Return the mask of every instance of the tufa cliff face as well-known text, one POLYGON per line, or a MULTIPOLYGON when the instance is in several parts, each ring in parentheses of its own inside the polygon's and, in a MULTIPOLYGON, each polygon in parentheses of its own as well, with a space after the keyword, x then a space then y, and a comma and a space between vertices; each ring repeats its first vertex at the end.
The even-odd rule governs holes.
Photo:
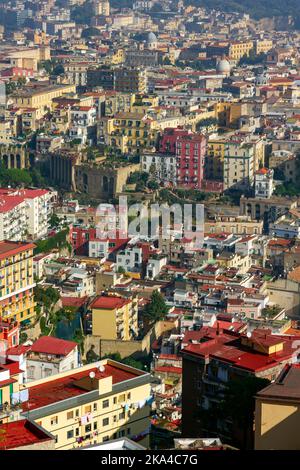
POLYGON ((279 30, 283 30, 287 31, 292 30, 295 28, 295 19, 291 16, 277 16, 279 17, 264 18, 260 19, 257 23, 259 28, 266 31, 279 30))

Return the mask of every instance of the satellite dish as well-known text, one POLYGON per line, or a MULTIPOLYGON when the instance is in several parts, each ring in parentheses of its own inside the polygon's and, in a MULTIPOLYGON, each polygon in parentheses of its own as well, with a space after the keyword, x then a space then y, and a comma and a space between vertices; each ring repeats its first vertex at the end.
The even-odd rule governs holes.
POLYGON ((105 367, 102 365, 99 366, 99 371, 101 372, 105 372, 105 367))
POLYGON ((89 377, 92 379, 94 379, 96 374, 94 374, 96 373, 92 371, 89 373, 89 377))

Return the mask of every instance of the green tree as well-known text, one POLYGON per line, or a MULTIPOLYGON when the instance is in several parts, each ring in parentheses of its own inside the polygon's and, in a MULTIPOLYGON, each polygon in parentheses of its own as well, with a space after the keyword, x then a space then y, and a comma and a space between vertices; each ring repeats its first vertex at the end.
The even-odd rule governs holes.
POLYGON ((169 310, 161 293, 157 291, 154 291, 151 296, 151 301, 146 306, 144 310, 144 317, 150 321, 151 323, 159 320, 163 318, 167 314, 169 310))
POLYGON ((73 341, 74 341, 78 344, 79 348, 79 349, 82 355, 84 352, 84 345, 85 337, 82 330, 80 329, 76 329, 73 337, 73 341))
POLYGON ((58 214, 52 213, 49 219, 49 223, 51 227, 53 227, 57 228, 60 224, 60 218, 56 215, 58 214))

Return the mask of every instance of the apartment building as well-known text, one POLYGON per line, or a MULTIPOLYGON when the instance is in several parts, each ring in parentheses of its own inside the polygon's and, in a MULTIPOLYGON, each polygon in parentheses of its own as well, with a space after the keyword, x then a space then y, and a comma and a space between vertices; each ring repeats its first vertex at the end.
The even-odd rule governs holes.
POLYGON ((115 70, 115 90, 118 92, 143 93, 147 92, 147 73, 146 69, 136 67, 128 68, 122 67, 115 70))
POLYGON ((162 154, 158 153, 148 153, 141 156, 141 160, 142 170, 148 173, 153 172, 155 176, 156 181, 163 183, 169 183, 176 184, 177 177, 176 159, 175 155, 162 154))
POLYGON ((8 240, 17 241, 28 238, 37 239, 47 234, 48 228, 48 221, 52 212, 53 204, 56 199, 56 192, 39 189, 6 189, 2 188, 0 191, 1 202, 0 200, 0 240, 8 240))
POLYGON ((4 319, 11 319, 17 321, 22 325, 30 323, 35 315, 34 309, 35 305, 33 293, 34 284, 33 275, 33 250, 36 245, 29 243, 6 241, 0 241, 0 277, 1 281, 0 290, 0 316, 4 319))
POLYGON ((25 199, 19 196, 11 197, 7 198, 0 193, 1 200, 0 201, 0 240, 9 240, 16 241, 25 238, 26 232, 27 221, 26 212, 26 204, 25 199))
POLYGON ((255 196, 259 198, 269 198, 272 196, 274 188, 273 181, 274 170, 273 169, 261 168, 255 174, 255 196))
POLYGON ((82 87, 86 85, 87 83, 87 71, 90 67, 94 65, 94 63, 95 62, 78 60, 78 61, 74 60, 66 63, 64 63, 64 67, 65 73, 68 78, 69 83, 73 84, 77 86, 82 87))
POLYGON ((29 400, 23 403, 23 412, 27 418, 33 421, 39 426, 55 436, 55 449, 60 450, 65 450, 82 447, 124 437, 139 441, 141 445, 148 447, 150 422, 149 418, 151 397, 150 380, 150 374, 116 362, 111 360, 104 360, 89 365, 26 384, 29 400))
POLYGON ((187 186, 187 187, 200 189, 202 185, 204 164, 206 151, 206 139, 203 135, 197 134, 188 134, 177 138, 176 145, 177 180, 177 184, 181 186, 187 186))
MULTIPOLYGON (((71 138, 76 139, 80 139, 82 144, 88 143, 92 144, 92 139, 91 139, 93 132, 93 126, 95 125, 97 113, 95 106, 75 106, 71 108, 70 117, 71 121, 69 133, 71 138)), ((96 128, 94 132, 95 135, 96 128)))
POLYGON ((252 186, 254 182, 254 164, 255 166, 254 157, 254 147, 249 143, 237 141, 230 141, 226 143, 224 154, 224 189, 228 189, 230 188, 234 189, 249 190, 252 186))
POLYGON ((228 54, 230 58, 236 60, 240 60, 243 56, 247 55, 248 56, 250 52, 253 48, 253 41, 234 41, 229 44, 229 49, 228 54))
POLYGON ((101 336, 102 339, 119 340, 128 341, 133 339, 137 335, 138 329, 138 309, 137 300, 133 298, 127 298, 110 295, 101 295, 95 299, 90 306, 92 313, 92 334, 96 336, 101 336))
MULTIPOLYGON (((236 432, 235 438, 240 439, 237 429, 228 420, 219 418, 218 422, 205 420, 205 410, 215 410, 215 405, 224 399, 224 391, 230 381, 239 378, 244 378, 250 375, 271 380, 275 380, 287 364, 297 362, 299 353, 299 344, 290 336, 271 335, 271 330, 258 329, 253 330, 251 336, 242 334, 206 327, 194 334, 193 341, 189 341, 188 336, 183 342, 189 344, 182 350, 183 360, 183 419, 182 423, 183 435, 187 437, 201 436, 213 432, 232 438, 236 432), (194 420, 197 415, 199 420, 194 420)), ((250 440, 253 433, 253 429, 248 430, 250 440)))
POLYGON ((205 162, 205 177, 211 180, 223 181, 225 147, 226 143, 225 139, 221 140, 218 139, 214 140, 207 140, 207 150, 205 162))
POLYGON ((108 145, 115 146, 117 145, 123 152, 135 153, 140 154, 142 147, 149 150, 154 148, 157 140, 157 126, 155 121, 151 119, 147 119, 146 115, 130 112, 128 113, 122 113, 116 114, 112 122, 113 126, 112 131, 107 136, 107 141, 108 145))
POLYGON ((142 267, 143 257, 143 249, 139 246, 133 246, 125 248, 127 249, 118 252, 116 262, 118 271, 120 268, 126 272, 140 272, 142 267))
POLYGON ((49 110, 52 110, 52 100, 61 96, 65 94, 71 93, 75 93, 76 89, 76 85, 66 84, 61 84, 59 85, 53 85, 33 87, 30 89, 28 86, 26 90, 20 90, 15 93, 11 95, 14 105, 20 108, 32 108, 36 109, 37 119, 41 119, 49 110))

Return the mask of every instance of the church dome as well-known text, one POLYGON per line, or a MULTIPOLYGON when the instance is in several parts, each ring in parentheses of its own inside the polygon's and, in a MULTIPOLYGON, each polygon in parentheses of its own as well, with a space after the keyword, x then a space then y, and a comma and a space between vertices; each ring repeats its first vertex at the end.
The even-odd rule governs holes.
POLYGON ((229 61, 225 59, 221 59, 223 60, 218 61, 217 66, 216 68, 217 72, 222 73, 230 73, 230 69, 231 69, 229 61))
POLYGON ((150 44, 157 43, 157 39, 156 35, 152 32, 150 32, 147 37, 147 43, 150 44))

